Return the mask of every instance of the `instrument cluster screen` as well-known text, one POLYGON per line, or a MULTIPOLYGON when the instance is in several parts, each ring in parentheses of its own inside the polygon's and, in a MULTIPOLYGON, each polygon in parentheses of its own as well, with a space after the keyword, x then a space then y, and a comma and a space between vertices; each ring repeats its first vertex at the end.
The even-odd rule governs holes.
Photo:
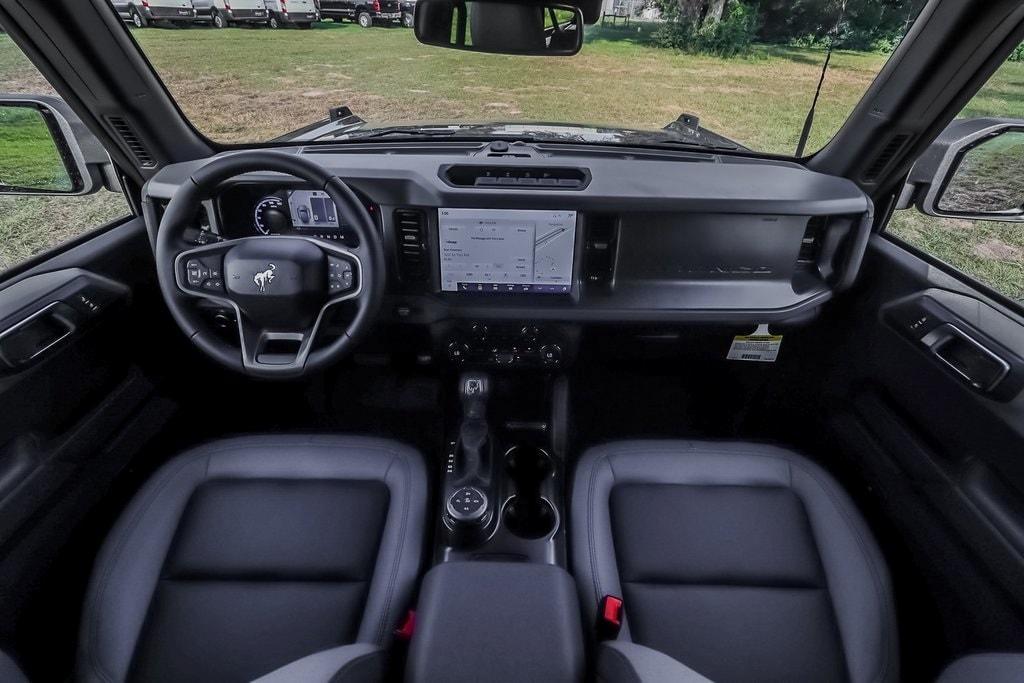
POLYGON ((441 208, 439 212, 439 242, 442 291, 505 294, 567 294, 571 291, 577 217, 576 211, 464 209, 441 208))
POLYGON ((305 228, 318 229, 339 227, 339 221, 335 205, 326 192, 319 190, 296 190, 288 193, 288 204, 293 226, 297 228, 305 228))

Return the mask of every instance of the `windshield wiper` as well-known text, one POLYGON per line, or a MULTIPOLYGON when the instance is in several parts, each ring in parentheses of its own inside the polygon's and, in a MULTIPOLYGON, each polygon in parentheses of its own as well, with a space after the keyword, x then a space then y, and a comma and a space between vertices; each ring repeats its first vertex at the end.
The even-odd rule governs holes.
POLYGON ((484 139, 520 140, 535 141, 541 140, 542 136, 525 132, 504 132, 496 130, 489 126, 465 125, 453 125, 455 126, 432 127, 428 126, 422 128, 403 126, 350 131, 342 136, 348 139, 363 139, 382 138, 394 136, 413 137, 468 137, 484 139))
POLYGON ((456 134, 458 131, 451 129, 426 128, 422 129, 396 128, 385 128, 381 129, 372 129, 365 131, 352 131, 347 134, 348 137, 361 139, 378 138, 393 136, 412 136, 416 137, 420 136, 429 137, 449 137, 456 134))

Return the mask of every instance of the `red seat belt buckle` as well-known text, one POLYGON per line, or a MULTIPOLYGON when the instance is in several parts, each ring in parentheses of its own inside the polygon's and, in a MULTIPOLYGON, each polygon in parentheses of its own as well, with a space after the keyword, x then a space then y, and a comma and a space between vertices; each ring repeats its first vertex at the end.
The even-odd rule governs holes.
POLYGON ((613 640, 617 637, 622 625, 623 615, 623 600, 616 596, 606 595, 599 601, 596 630, 598 639, 603 640, 613 640))
POLYGON ((410 641, 414 634, 416 619, 416 612, 410 608, 407 612, 400 626, 394 631, 394 635, 397 640, 406 642, 410 641))

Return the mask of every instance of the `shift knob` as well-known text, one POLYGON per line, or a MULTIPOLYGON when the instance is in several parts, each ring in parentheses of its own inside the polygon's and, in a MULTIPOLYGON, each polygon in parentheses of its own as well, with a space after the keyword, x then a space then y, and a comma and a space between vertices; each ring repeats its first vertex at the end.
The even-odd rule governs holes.
POLYGON ((466 373, 461 376, 459 389, 463 412, 463 419, 486 419, 486 406, 490 390, 490 382, 487 375, 475 373, 466 373))

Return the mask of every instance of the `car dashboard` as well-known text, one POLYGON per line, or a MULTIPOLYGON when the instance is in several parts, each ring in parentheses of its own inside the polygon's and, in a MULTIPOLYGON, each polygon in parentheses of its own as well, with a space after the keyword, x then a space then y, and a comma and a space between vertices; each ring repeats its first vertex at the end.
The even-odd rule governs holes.
MULTIPOLYGON (((813 316, 825 302, 854 281, 870 233, 872 213, 869 198, 851 181, 813 172, 794 162, 759 158, 606 146, 533 143, 388 143, 322 144, 282 149, 315 160, 350 185, 375 221, 388 258, 387 291, 382 321, 429 326, 440 351, 455 359, 525 360, 518 347, 534 349, 529 362, 543 364, 537 344, 473 343, 469 328, 533 329, 544 324, 578 326, 596 323, 650 323, 744 325, 793 322, 813 316)), ((207 203, 195 231, 199 239, 231 239, 264 234, 300 234, 356 247, 355 234, 338 220, 329 199, 295 179, 272 173, 250 173, 227 182, 207 203)), ((147 224, 154 236, 162 209, 178 187, 203 161, 167 166, 145 185, 147 224)))

